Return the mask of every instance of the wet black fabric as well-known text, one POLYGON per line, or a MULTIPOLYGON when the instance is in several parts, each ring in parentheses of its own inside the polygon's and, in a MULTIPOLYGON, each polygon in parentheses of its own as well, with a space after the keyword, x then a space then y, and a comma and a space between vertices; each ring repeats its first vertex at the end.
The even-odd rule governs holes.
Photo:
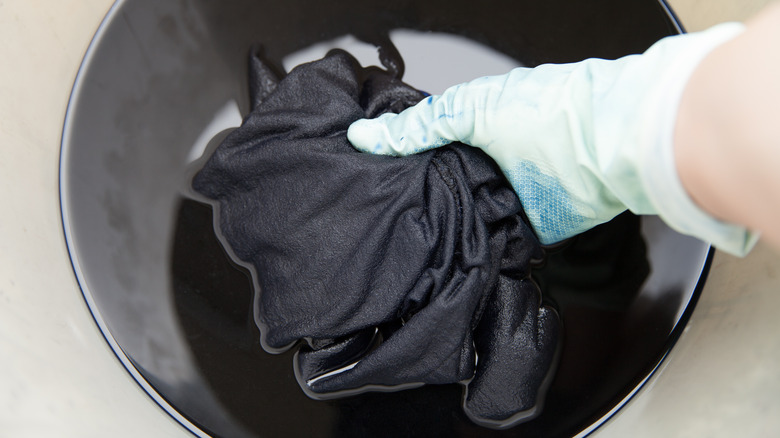
POLYGON ((224 141, 193 180, 195 190, 216 201, 220 233, 235 255, 253 268, 259 290, 253 306, 265 349, 284 349, 303 340, 294 364, 300 387, 312 398, 330 398, 367 390, 460 382, 465 384, 464 409, 473 420, 488 426, 502 427, 533 415, 541 403, 554 364, 560 329, 557 312, 542 305, 539 287, 529 278, 531 263, 543 256, 538 241, 524 220, 518 199, 493 162, 479 150, 458 144, 409 157, 397 158, 359 153, 346 140, 346 129, 355 120, 403 110, 425 96, 377 67, 362 68, 347 52, 333 51, 322 60, 299 66, 282 79, 257 56, 250 61, 250 86, 253 110, 224 141))

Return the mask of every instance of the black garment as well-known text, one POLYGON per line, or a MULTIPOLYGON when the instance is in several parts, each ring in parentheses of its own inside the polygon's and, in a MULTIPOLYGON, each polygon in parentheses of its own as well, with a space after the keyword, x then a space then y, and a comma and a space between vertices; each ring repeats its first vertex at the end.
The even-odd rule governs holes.
POLYGON ((253 306, 265 349, 282 349, 305 339, 296 356, 295 371, 302 389, 313 398, 326 398, 386 387, 463 382, 473 377, 467 388, 463 407, 473 420, 497 428, 533 415, 541 400, 554 363, 561 323, 555 311, 541 305, 541 292, 529 278, 531 262, 542 256, 538 241, 522 218, 520 202, 493 162, 479 150, 458 144, 402 159, 356 152, 346 138, 346 129, 355 120, 403 110, 425 96, 376 67, 363 68, 345 51, 333 51, 323 60, 299 66, 281 80, 256 56, 250 64, 253 109, 241 126, 229 135, 194 179, 193 188, 218 202, 219 228, 237 257, 253 266, 260 290, 253 306), (327 373, 355 364, 342 372, 327 373))

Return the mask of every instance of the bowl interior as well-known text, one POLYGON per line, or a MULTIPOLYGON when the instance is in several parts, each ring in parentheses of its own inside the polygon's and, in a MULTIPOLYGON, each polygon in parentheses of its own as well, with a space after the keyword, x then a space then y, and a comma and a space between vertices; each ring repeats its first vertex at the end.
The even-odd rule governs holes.
POLYGON ((677 234, 655 219, 624 215, 549 255, 547 265, 535 274, 548 298, 559 306, 565 326, 564 352, 541 417, 506 431, 487 430, 469 422, 460 410, 460 386, 431 386, 393 393, 371 393, 340 400, 312 401, 300 391, 293 375, 291 353, 274 356, 262 351, 252 315, 252 279, 248 272, 232 261, 215 236, 211 207, 192 194, 188 184, 200 161, 249 110, 246 57, 252 44, 262 44, 269 59, 287 68, 336 46, 348 49, 365 63, 377 63, 375 47, 393 42, 405 60, 408 83, 434 93, 471 77, 501 73, 515 65, 532 66, 547 62, 571 62, 590 57, 613 58, 642 51, 660 38, 681 31, 665 5, 655 0, 535 1, 520 0, 491 2, 488 6, 476 2, 347 0, 325 5, 317 1, 182 0, 178 1, 129 0, 117 2, 98 31, 75 84, 62 137, 61 196, 65 232, 76 275, 95 319, 122 363, 157 403, 195 434, 221 436, 565 436, 589 432, 623 404, 656 368, 682 329, 707 272, 709 246, 677 234))

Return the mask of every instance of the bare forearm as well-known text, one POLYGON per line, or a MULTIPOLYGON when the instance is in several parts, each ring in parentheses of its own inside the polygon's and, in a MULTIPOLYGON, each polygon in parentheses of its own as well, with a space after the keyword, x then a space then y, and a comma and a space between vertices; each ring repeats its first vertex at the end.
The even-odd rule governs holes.
POLYGON ((780 248, 780 2, 775 2, 747 24, 745 32, 733 40, 714 50, 699 66, 689 81, 680 103, 675 134, 675 155, 678 171, 682 184, 696 203, 716 217, 760 231, 766 238, 780 248))

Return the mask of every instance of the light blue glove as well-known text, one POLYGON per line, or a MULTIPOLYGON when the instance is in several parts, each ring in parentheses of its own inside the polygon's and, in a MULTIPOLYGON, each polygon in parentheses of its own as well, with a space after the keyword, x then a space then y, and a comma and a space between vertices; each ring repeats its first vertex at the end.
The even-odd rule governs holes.
POLYGON ((593 59, 571 64, 543 65, 533 69, 518 68, 503 76, 485 77, 450 88, 440 96, 432 96, 399 114, 385 114, 376 119, 357 121, 349 128, 348 138, 356 148, 368 152, 391 155, 408 155, 458 141, 481 148, 497 162, 521 200, 525 212, 542 243, 551 244, 575 235, 609 220, 626 209, 638 214, 658 214, 674 229, 710 242, 728 252, 744 255, 757 239, 744 228, 716 220, 695 205, 683 188, 676 171, 672 140, 677 107, 686 82, 699 62, 714 48, 738 35, 744 29, 740 23, 726 23, 704 32, 664 38, 641 55, 633 55, 612 61, 593 59))

